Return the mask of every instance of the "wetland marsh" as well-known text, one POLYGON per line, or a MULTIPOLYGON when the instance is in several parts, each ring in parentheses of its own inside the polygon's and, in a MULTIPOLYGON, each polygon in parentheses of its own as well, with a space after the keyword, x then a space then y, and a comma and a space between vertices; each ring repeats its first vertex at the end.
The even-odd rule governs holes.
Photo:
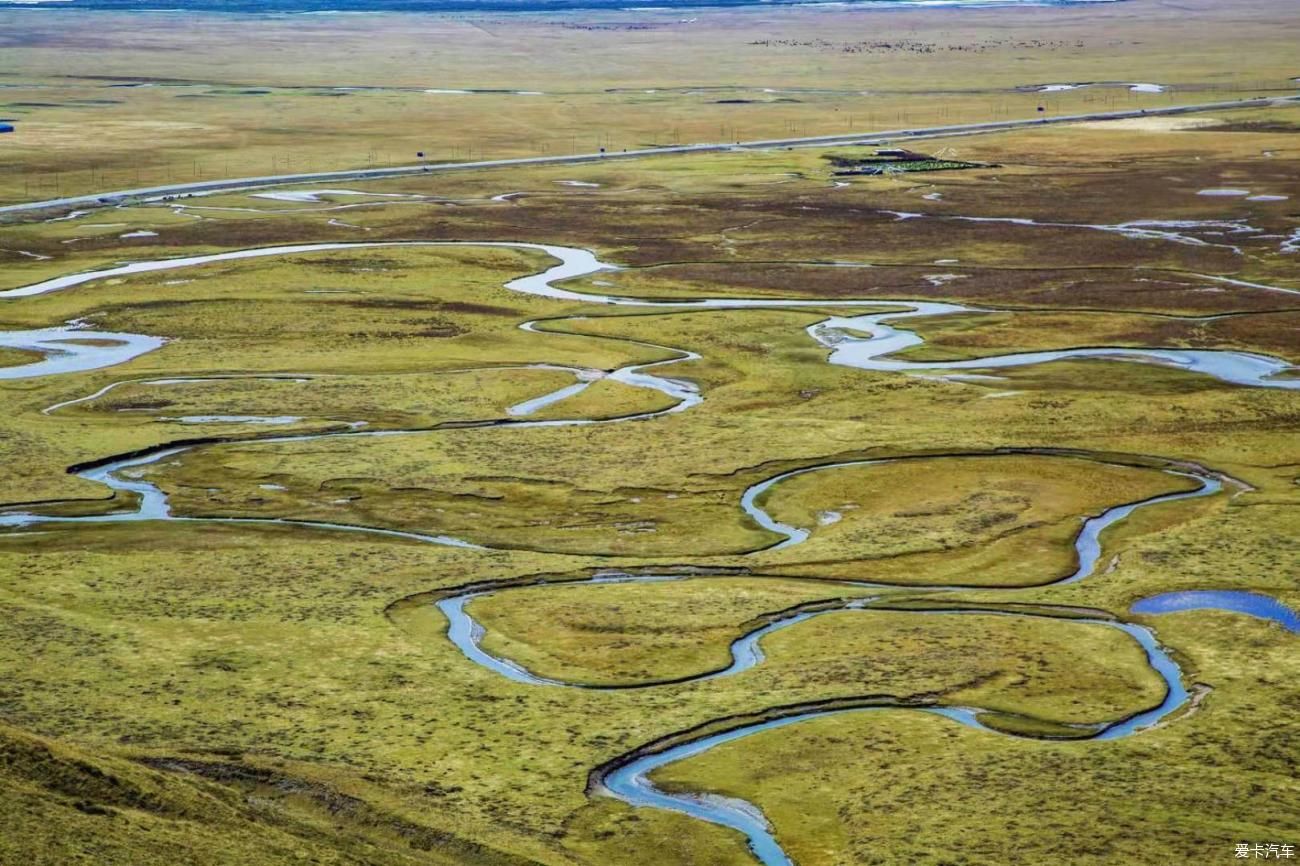
MULTIPOLYGON (((0 862, 468 864, 472 866, 987 864, 1217 862, 1243 841, 1297 842, 1296 655, 1300 293, 1294 103, 1237 111, 1232 123, 1044 126, 927 142, 963 171, 832 178, 837 146, 751 150, 259 190, 29 214, 0 223, 0 615, 0 862)), ((1029 99, 1118 92, 1153 100, 1173 61, 1159 51, 1116 86, 1041 85, 1029 99)), ((1100 82, 1067 64, 1024 80, 1100 82)), ((1039 10, 1088 37, 1075 11, 1039 10)), ((1261 48, 1260 79, 1281 63, 1261 48)))

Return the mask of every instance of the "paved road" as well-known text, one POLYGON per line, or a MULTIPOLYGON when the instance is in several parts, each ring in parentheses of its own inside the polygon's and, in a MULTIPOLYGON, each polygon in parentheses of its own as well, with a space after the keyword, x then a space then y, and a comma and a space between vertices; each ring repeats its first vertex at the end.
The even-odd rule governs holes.
POLYGON ((722 143, 700 143, 614 152, 517 158, 454 163, 420 164, 397 167, 279 175, 206 181, 108 192, 0 206, 0 214, 46 209, 104 205, 122 198, 153 198, 296 184, 366 180, 432 173, 514 166, 572 164, 675 154, 685 154, 734 150, 845 144, 983 133, 1041 125, 1170 115, 1251 108, 1299 101, 1300 96, 1255 98, 1168 107, 929 127, 845 134, 722 143))

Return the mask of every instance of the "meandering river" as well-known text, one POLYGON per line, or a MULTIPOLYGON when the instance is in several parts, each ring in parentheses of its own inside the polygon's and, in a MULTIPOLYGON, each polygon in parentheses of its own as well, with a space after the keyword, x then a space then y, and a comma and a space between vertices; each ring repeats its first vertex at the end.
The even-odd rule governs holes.
MULTIPOLYGON (((562 301, 660 309, 877 308, 875 313, 830 317, 807 328, 809 336, 829 350, 829 362, 871 371, 909 373, 984 370, 1083 358, 1170 365, 1239 386, 1297 389, 1300 379, 1287 377, 1296 369, 1281 359, 1253 353, 1192 349, 1131 347, 1081 347, 942 362, 907 361, 893 356, 925 342, 921 336, 894 324, 910 318, 996 310, 928 301, 729 298, 654 300, 579 292, 558 286, 561 281, 617 269, 585 249, 520 242, 440 242, 432 241, 299 244, 130 263, 59 277, 1 292, 0 298, 23 298, 83 286, 102 279, 194 267, 217 262, 363 248, 461 246, 506 248, 544 253, 559 262, 537 273, 508 281, 506 289, 562 301)), ((668 809, 740 831, 764 866, 791 866, 758 807, 742 801, 664 792, 648 778, 655 769, 741 738, 835 713, 890 709, 930 713, 978 730, 1008 735, 981 722, 982 708, 873 701, 856 706, 836 706, 793 711, 658 747, 640 749, 610 763, 594 776, 596 787, 633 805, 668 809)), ((628 340, 672 355, 668 360, 624 366, 608 373, 551 365, 532 365, 573 373, 576 382, 508 408, 509 419, 469 422, 468 426, 545 426, 628 422, 688 410, 704 399, 693 383, 660 375, 660 368, 700 358, 693 351, 628 340), (672 400, 667 408, 614 418, 524 419, 579 393, 599 377, 661 392, 672 400)), ((1078 736, 1100 740, 1129 736, 1161 723, 1187 706, 1188 694, 1181 671, 1148 627, 1102 617, 1080 617, 1078 613, 932 606, 922 609, 881 608, 877 594, 831 601, 772 618, 733 640, 727 666, 685 677, 685 681, 737 675, 765 661, 760 643, 766 636, 830 612, 888 609, 901 616, 986 615, 1048 618, 1121 631, 1143 648, 1151 669, 1165 684, 1163 701, 1128 718, 1078 729, 1078 736)), ((305 528, 354 531, 467 548, 479 547, 472 541, 441 535, 287 518, 194 518, 173 516, 165 492, 141 476, 142 468, 197 447, 220 447, 221 442, 199 441, 167 445, 74 468, 78 475, 130 496, 134 507, 102 515, 64 516, 23 513, 0 514, 0 526, 20 527, 38 523, 101 523, 113 521, 172 520, 281 524, 305 528)), ((163 346, 162 338, 70 328, 0 334, 0 344, 43 354, 38 362, 0 369, 0 378, 27 378, 90 370, 119 364, 163 346)), ((534 686, 598 688, 648 688, 662 683, 593 686, 541 676, 482 648, 483 628, 466 609, 473 598, 509 589, 488 587, 445 596, 436 603, 449 622, 448 637, 469 661, 517 682, 534 686)), ((1101 532, 1144 507, 1212 495, 1222 490, 1225 477, 1206 470, 1168 466, 1161 471, 1198 481, 1197 488, 1118 505, 1083 521, 1074 543, 1078 566, 1069 575, 1045 576, 1043 583, 1071 583, 1094 573, 1101 555, 1101 532)), ((785 480, 799 475, 890 461, 860 460, 797 469, 775 475, 745 490, 739 505, 757 524, 780 537, 769 549, 788 548, 805 542, 813 530, 781 523, 763 508, 764 495, 785 480)), ((367 430, 356 429, 245 439, 269 444, 330 438, 428 434, 429 430, 367 430)), ((588 580, 605 584, 689 579, 699 574, 606 574, 588 580)), ((119 383, 45 409, 50 414, 104 395, 119 383)), ((948 586, 908 586, 932 603, 948 586)), ((161 385, 229 376, 126 380, 161 385)), ((534 321, 519 327, 540 334, 534 321)), ((247 378, 295 378, 287 374, 247 378)), ((874 584, 848 582, 860 589, 874 584)))
MULTIPOLYGON (((1300 389, 1300 378, 1283 378, 1278 374, 1294 372, 1295 368, 1284 360, 1259 354, 1222 350, 1147 348, 1141 347, 1092 347, 1020 353, 949 362, 920 362, 891 359, 886 356, 924 343, 924 339, 913 332, 890 326, 888 322, 909 318, 976 312, 1009 312, 995 309, 925 301, 710 298, 682 300, 656 300, 572 291, 556 285, 562 281, 620 269, 585 249, 521 242, 376 241, 305 244, 253 248, 196 256, 135 262, 59 277, 0 292, 0 298, 28 297, 80 286, 97 280, 194 267, 212 263, 349 249, 395 247, 472 247, 505 248, 543 252, 559 262, 540 272, 505 282, 508 290, 559 300, 612 305, 676 309, 708 308, 725 309, 849 307, 853 308, 890 307, 890 311, 855 317, 835 317, 809 327, 809 336, 831 349, 830 362, 874 371, 899 372, 966 370, 1021 366, 1085 357, 1174 365, 1237 385, 1293 389, 1300 389), (899 305, 911 308, 898 312, 899 305)), ((95 332, 82 332, 87 339, 95 332)))
MULTIPOLYGON (((669 792, 657 787, 649 777, 655 770, 741 738, 829 715, 868 710, 908 710, 936 715, 978 730, 1017 736, 983 724, 979 707, 927 705, 874 699, 858 706, 835 705, 785 713, 656 748, 636 750, 596 771, 590 780, 595 788, 633 805, 671 810, 744 833, 752 852, 764 866, 793 866, 758 806, 746 801, 709 795, 669 792)), ((1126 737, 1159 724, 1186 707, 1190 697, 1180 668, 1148 627, 1106 618, 1080 616, 1074 609, 1055 617, 1043 612, 961 607, 916 609, 881 608, 877 596, 867 596, 814 602, 768 620, 736 638, 730 645, 731 662, 724 667, 678 678, 673 683, 701 681, 740 674, 766 660, 759 641, 773 633, 831 613, 886 610, 899 615, 929 616, 958 614, 1060 619, 1064 623, 1099 626, 1122 631, 1143 648, 1150 668, 1164 682, 1164 697, 1158 704, 1121 720, 1078 728, 1078 736, 1098 740, 1126 737)), ((539 585, 505 585, 498 588, 480 586, 439 599, 436 606, 448 620, 448 637, 467 659, 502 676, 525 685, 607 689, 635 689, 662 686, 664 681, 596 686, 542 676, 509 659, 493 655, 482 647, 485 629, 466 608, 472 600, 505 591, 536 591, 539 585)), ((1043 584, 1073 583, 1093 573, 1100 558, 1100 533, 1142 507, 1212 495, 1223 489, 1223 477, 1212 472, 1164 469, 1169 474, 1198 480, 1198 488, 1114 506, 1097 516, 1085 518, 1074 542, 1077 566, 1070 574, 1044 579, 1043 584)), ((760 496, 782 481, 808 473, 895 462, 885 459, 840 462, 781 473, 748 488, 741 505, 757 523, 786 538, 770 550, 806 542, 811 532, 775 521, 757 504, 760 496)), ((565 581, 562 585, 579 583, 609 585, 721 577, 686 572, 677 574, 598 574, 582 581, 565 581)), ((958 586, 906 586, 909 592, 943 593, 958 586)), ((830 587, 847 584, 859 588, 886 588, 879 583, 820 581, 830 587)))

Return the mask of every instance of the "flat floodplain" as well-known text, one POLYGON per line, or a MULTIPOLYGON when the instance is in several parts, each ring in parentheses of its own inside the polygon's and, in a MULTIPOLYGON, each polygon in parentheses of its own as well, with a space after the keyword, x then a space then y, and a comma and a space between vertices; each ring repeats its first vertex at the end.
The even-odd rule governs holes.
MULTIPOLYGON (((1242 841, 1295 843, 1297 637, 1273 620, 1211 607, 1144 614, 1138 601, 1172 592, 1246 591, 1296 610, 1300 321, 1299 106, 1277 106, 923 140, 911 146, 964 167, 869 176, 834 174, 861 146, 766 149, 257 190, 13 217, 0 227, 0 617, 0 862, 499 864, 775 864, 981 864, 1218 862, 1242 841), (129 360, 53 375, 23 373, 46 357, 96 357, 129 337, 153 339, 129 360), (53 348, 16 335, 58 331, 53 348), (77 273, 75 286, 23 291, 77 273)), ((255 42, 238 15, 177 36, 176 57, 118 47, 166 19, 99 12, 101 73, 157 85, 119 88, 52 67, 61 16, 0 11, 40 37, 14 50, 24 87, 115 93, 104 115, 171 117, 179 90, 234 86, 213 58, 244 58, 241 88, 190 101, 188 149, 258 161, 314 105, 391 100, 369 133, 335 140, 400 142, 406 99, 440 100, 438 136, 458 125, 527 146, 535 125, 607 115, 613 147, 646 137, 641 97, 699 123, 683 139, 752 109, 763 134, 833 107, 828 97, 690 92, 763 58, 786 58, 763 71, 811 90, 876 73, 881 109, 956 119, 1088 99, 1163 100, 1137 83, 1180 84, 1179 99, 1288 90, 1282 46, 1297 24, 1264 2, 1184 13, 1140 1, 1086 9, 706 12, 695 30, 661 16, 630 30, 626 13, 591 13, 588 29, 546 18, 454 19, 269 20, 255 42), (944 45, 984 39, 998 20, 1013 32, 982 52, 820 51, 837 27, 943 28, 944 45), (345 52, 330 78, 296 52, 378 36, 401 51, 436 26, 450 49, 412 61, 345 52), (555 56, 517 51, 472 83, 468 56, 494 40, 530 46, 544 34, 555 56), (1017 91, 1016 86, 1096 82, 1100 32, 1118 33, 1109 63, 1126 87, 1017 91), (1195 68, 1174 40, 1227 20, 1195 68), (720 34, 748 49, 691 65, 720 34), (324 96, 343 76, 394 89, 324 96), (670 30, 679 62, 646 72, 670 30), (256 49, 293 31, 304 39, 273 59, 256 49), (235 115, 259 127, 234 143, 221 128, 235 115), (1041 54, 1029 36, 1055 30, 1064 47, 1041 54), (777 21, 792 44, 753 44, 777 21), (622 80, 606 68, 617 46, 627 50, 622 80), (972 91, 944 102, 942 76, 972 91), (427 94, 417 88, 544 91, 427 94)), ((62 191, 105 188, 143 146, 104 133, 104 174, 71 182, 76 142, 11 145, 4 195, 22 200, 21 174, 66 171, 62 191)), ((63 105, 32 125, 43 136, 80 116, 63 105)), ((328 150, 304 126, 294 139, 304 161, 328 150)))
POLYGON ((93 10, 42 5, 0 9, 6 51, 0 62, 0 118, 12 120, 16 132, 0 135, 0 200, 6 203, 186 181, 404 164, 479 159, 598 152, 695 142, 754 140, 1020 118, 1141 108, 1291 93, 1297 24, 1274 0, 1221 3, 1199 0, 1172 6, 1151 0, 1017 8, 843 8, 830 4, 815 7, 672 10, 585 10, 546 15, 263 15, 93 10))

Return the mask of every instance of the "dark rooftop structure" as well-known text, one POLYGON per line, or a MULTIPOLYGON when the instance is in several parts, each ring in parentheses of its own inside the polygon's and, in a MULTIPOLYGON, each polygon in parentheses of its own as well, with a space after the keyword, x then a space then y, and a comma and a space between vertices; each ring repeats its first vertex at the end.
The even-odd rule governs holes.
POLYGON ((904 160, 913 160, 917 161, 931 159, 929 156, 905 149, 878 149, 875 156, 893 158, 904 160))

